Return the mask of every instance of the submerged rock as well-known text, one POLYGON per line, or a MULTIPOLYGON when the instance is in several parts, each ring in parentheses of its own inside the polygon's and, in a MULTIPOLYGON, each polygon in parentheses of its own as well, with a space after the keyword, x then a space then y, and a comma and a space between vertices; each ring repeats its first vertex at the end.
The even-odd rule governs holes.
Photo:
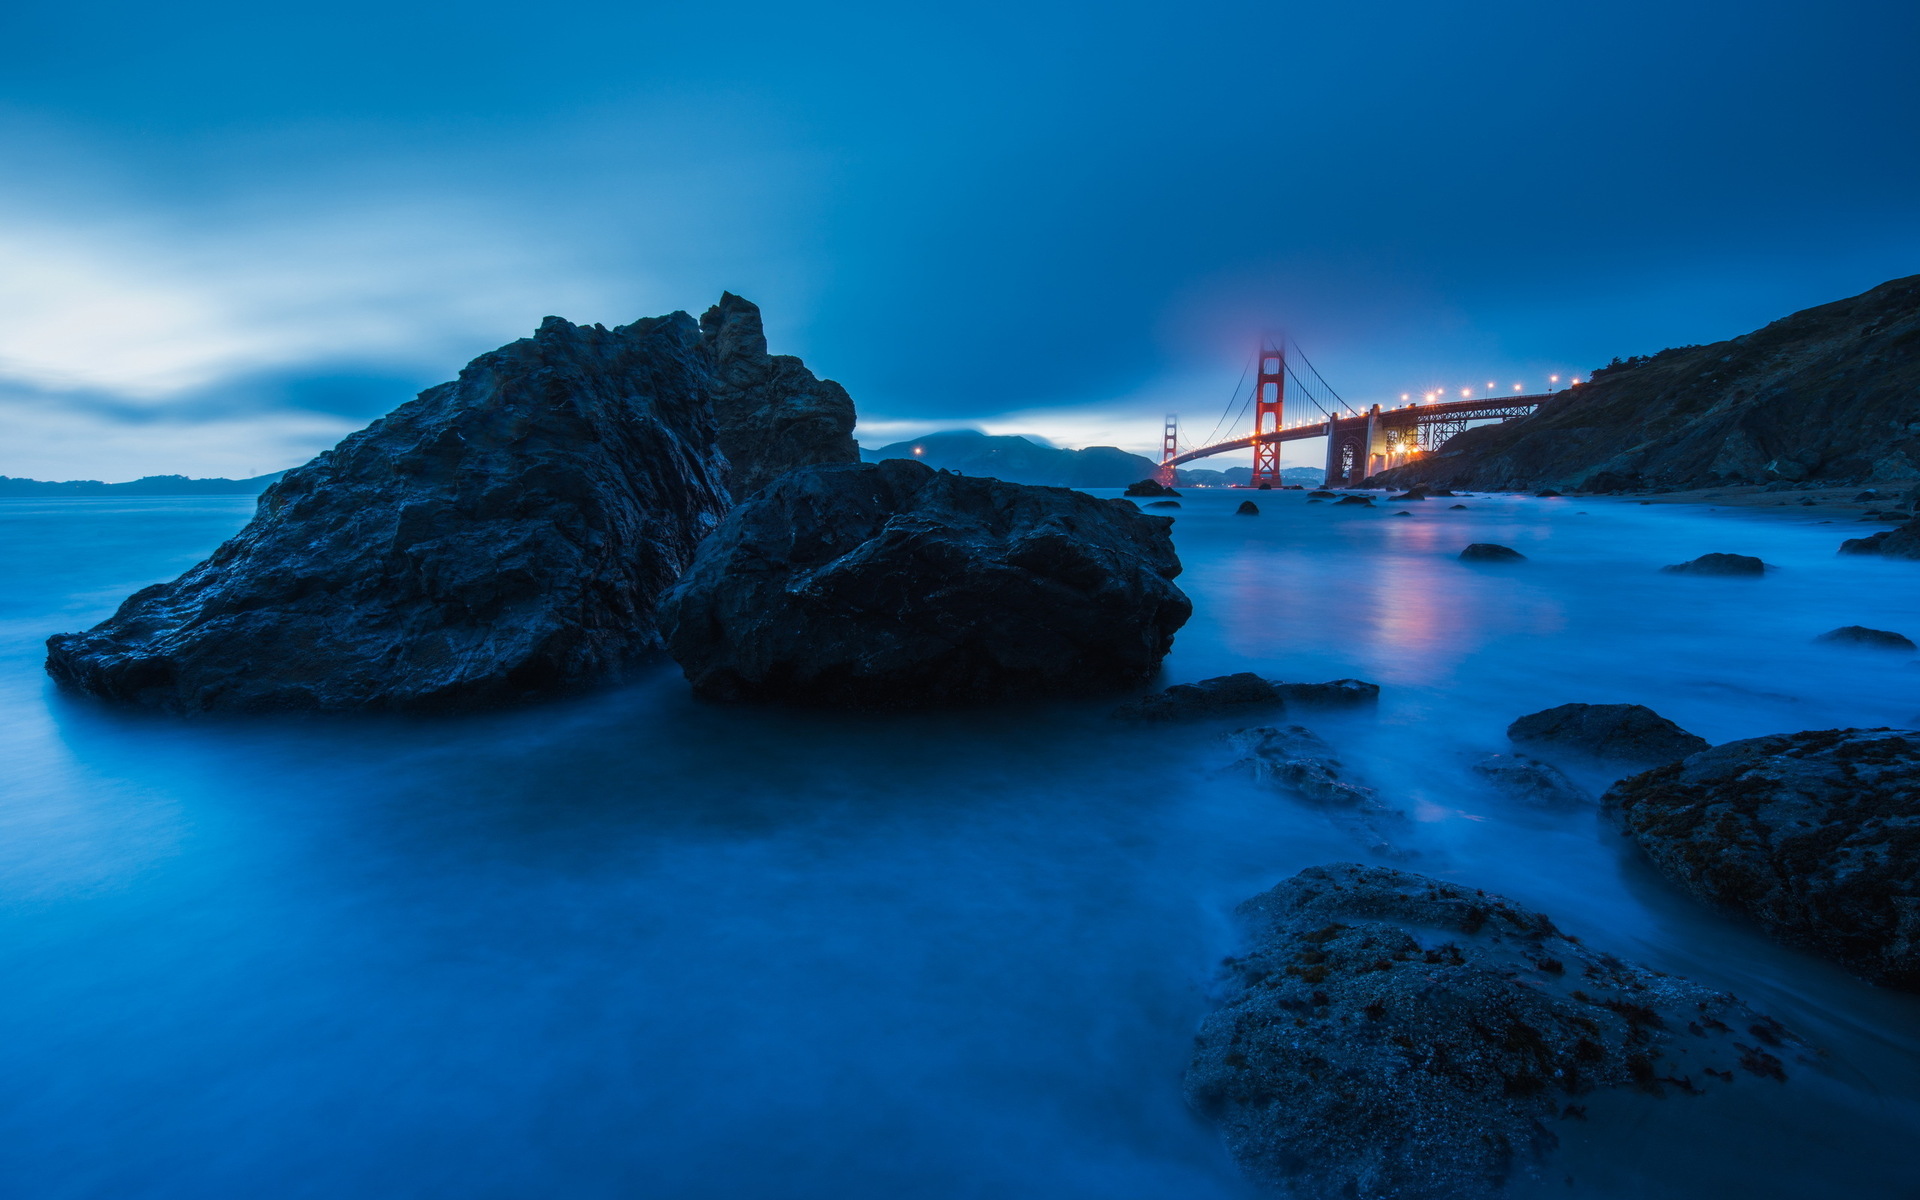
POLYGON ((1864 538, 1848 539, 1843 540, 1837 553, 1841 555, 1881 555, 1883 544, 1893 533, 1892 529, 1873 533, 1864 538))
POLYGON ((1177 508, 1182 507, 1179 501, 1175 500, 1160 500, 1150 502, 1142 507, 1158 509, 1177 508))
POLYGON ((1686 1096, 1786 1078, 1782 1056, 1800 1047, 1781 1026, 1730 996, 1590 950, 1559 931, 1548 917, 1486 892, 1391 869, 1335 864, 1310 868, 1238 907, 1248 951, 1226 961, 1226 991, 1219 1008, 1202 1024, 1185 1084, 1192 1105, 1220 1125, 1231 1153, 1252 1178, 1306 1200, 1480 1200, 1516 1175, 1529 1174, 1558 1142, 1552 1127, 1560 1119, 1584 1115, 1578 1099, 1598 1090, 1686 1096))
POLYGON ((1475 763, 1472 769, 1509 798, 1544 807, 1563 808, 1581 806, 1589 803, 1591 798, 1560 770, 1548 763, 1520 754, 1503 755, 1493 754, 1475 763))
POLYGON ((1549 488, 1537 491, 1534 493, 1537 498, 1558 498, 1563 495, 1556 490, 1549 488))
POLYGON ((1346 495, 1335 501, 1336 505, 1372 506, 1372 501, 1370 497, 1354 495, 1346 495))
POLYGON ((1450 505, 1450 510, 1464 510, 1468 508, 1468 506, 1461 504, 1456 504, 1451 506, 1450 505))
POLYGON ((62 684, 110 700, 176 712, 467 708, 608 682, 660 647, 654 608, 727 507, 711 409, 711 357, 692 318, 678 313, 609 330, 548 317, 536 334, 475 359, 453 383, 438 385, 284 477, 262 495, 256 516, 242 531, 177 580, 140 590, 92 631, 49 638, 48 671, 62 684))
POLYGON ((1280 694, 1288 703, 1311 707, 1353 707, 1377 703, 1380 691, 1379 685, 1355 679, 1346 678, 1320 683, 1280 683, 1276 685, 1280 694))
POLYGON ((861 460, 852 432, 856 418, 854 402, 840 384, 815 377, 796 356, 769 355, 758 306, 730 293, 723 293, 721 301, 701 317, 701 328, 714 359, 713 401, 718 444, 729 464, 728 487, 734 499, 744 498, 785 472, 810 465, 861 460))
POLYGON ((1240 760, 1257 781, 1284 790, 1314 804, 1336 808, 1379 809, 1374 790, 1341 779, 1342 767, 1329 744, 1304 726, 1290 725, 1282 727, 1259 727, 1235 731, 1228 742, 1245 756, 1240 760))
POLYGON ((1251 515, 1256 516, 1260 515, 1260 510, 1256 504, 1252 501, 1242 501, 1236 509, 1236 515, 1251 515))
POLYGON ((1283 707, 1291 703, 1306 707, 1351 707, 1378 702, 1379 686, 1350 678, 1320 683, 1284 683, 1265 679, 1249 671, 1170 687, 1161 692, 1138 699, 1114 711, 1115 718, 1143 720, 1186 720, 1231 713, 1254 707, 1283 707))
POLYGON ((1663 573, 1714 576, 1762 576, 1766 569, 1765 563, 1757 557, 1726 553, 1709 553, 1690 561, 1661 568, 1663 573))
POLYGON ((1920 991, 1920 732, 1883 729, 1845 729, 1770 736, 1731 742, 1615 784, 1604 799, 1629 835, 1664 873, 1700 897, 1744 912, 1780 940, 1838 961, 1870 981, 1920 991))
POLYGON ((670 648, 699 696, 721 700, 767 700, 819 706, 900 707, 1123 690, 1151 677, 1192 607, 1171 580, 1180 572, 1166 519, 1145 514, 1126 501, 1097 499, 1080 492, 941 473, 905 459, 829 466, 788 473, 740 505, 702 545, 695 562, 662 607, 670 648))
POLYGON ((1461 561, 1491 563, 1506 563, 1526 561, 1526 556, 1517 551, 1502 545, 1490 543, 1476 543, 1469 545, 1461 551, 1458 557, 1461 561))
POLYGON ((1816 642, 1895 651, 1914 651, 1920 648, 1913 640, 1897 632, 1880 630, 1855 625, 1837 628, 1816 638, 1816 642))
POLYGON ((1307 493, 1308 499, 1318 500, 1333 499, 1337 495, 1334 492, 1325 490, 1315 490, 1307 493))
POLYGON ((1708 748, 1709 743, 1644 706, 1635 704, 1586 704, 1572 703, 1530 714, 1513 721, 1505 732, 1515 745, 1535 745, 1594 757, 1651 765, 1675 761, 1708 748))
POLYGON ((1119 719, 1166 721, 1197 719, 1262 707, 1281 708, 1285 702, 1275 684, 1253 673, 1244 672, 1186 684, 1174 685, 1159 693, 1143 697, 1122 706, 1113 715, 1119 719))

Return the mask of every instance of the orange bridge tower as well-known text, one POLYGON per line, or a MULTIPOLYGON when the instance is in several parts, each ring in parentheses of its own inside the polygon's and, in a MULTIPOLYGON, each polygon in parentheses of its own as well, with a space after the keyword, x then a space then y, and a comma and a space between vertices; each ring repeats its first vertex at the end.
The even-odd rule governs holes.
MULTIPOLYGON (((1263 345, 1258 358, 1259 367, 1254 398, 1254 435, 1257 440, 1263 435, 1278 432, 1283 428, 1286 368, 1284 347, 1263 345)), ((1254 460, 1251 481, 1253 487, 1278 487, 1282 484, 1279 441, 1256 440, 1253 446, 1254 460)))

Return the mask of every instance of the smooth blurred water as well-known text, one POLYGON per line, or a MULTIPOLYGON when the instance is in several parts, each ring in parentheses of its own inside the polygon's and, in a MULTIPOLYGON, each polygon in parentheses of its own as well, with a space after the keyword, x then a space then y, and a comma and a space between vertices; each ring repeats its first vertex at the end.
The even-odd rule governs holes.
MULTIPOLYGON (((1209 1130, 1183 1109, 1179 1077, 1239 900, 1312 863, 1366 858, 1362 845, 1322 816, 1235 778, 1217 728, 1143 729, 1108 722, 1105 702, 961 714, 850 717, 696 705, 669 665, 636 687, 572 703, 471 719, 172 720, 116 714, 55 695, 40 672, 40 640, 99 620, 128 592, 185 568, 245 521, 250 500, 0 500, 0 1182, 0 1194, 41 1200, 262 1197, 495 1198, 1223 1198, 1249 1195, 1209 1130)), ((1189 491, 1175 527, 1196 612, 1168 664, 1168 683, 1245 669, 1296 681, 1358 676, 1384 685, 1379 713, 1307 718, 1370 785, 1413 814, 1399 865, 1512 895, 1598 947, 1740 993, 1822 1048, 1791 1082, 1698 1099, 1604 1099, 1566 1138, 1542 1196, 1920 1197, 1920 999, 1874 989, 1691 902, 1652 873, 1591 812, 1541 813, 1491 795, 1466 768, 1515 716, 1567 701, 1642 701, 1708 738, 1920 720, 1920 672, 1901 658, 1813 646, 1814 634, 1854 622, 1920 636, 1920 565, 1833 556, 1854 526, 1607 501, 1480 497, 1353 511, 1260 493, 1261 518, 1231 515, 1246 493, 1189 491), (1780 568, 1760 581, 1667 577, 1655 568, 1709 551, 1757 553, 1780 568), (1469 568, 1452 557, 1469 541, 1501 541, 1531 556, 1512 569, 1469 568)))

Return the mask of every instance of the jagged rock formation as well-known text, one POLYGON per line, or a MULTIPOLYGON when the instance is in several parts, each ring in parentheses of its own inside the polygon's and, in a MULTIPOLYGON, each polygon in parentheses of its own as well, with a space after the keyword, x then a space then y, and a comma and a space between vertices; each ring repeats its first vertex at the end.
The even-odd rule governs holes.
POLYGON ((852 433, 856 418, 853 401, 839 383, 816 378, 796 356, 769 355, 759 307, 731 293, 723 293, 721 301, 702 316, 700 325, 714 357, 713 401, 719 446, 729 462, 728 488, 735 501, 753 493, 781 474, 803 466, 861 461, 852 433))
POLYGON ((1698 896, 1746 913, 1778 939, 1828 957, 1874 982, 1920 991, 1920 732, 1883 729, 1814 731, 1734 741, 1616 783, 1603 800, 1659 869, 1698 896))
POLYGON ((1248 951, 1226 961, 1226 995, 1200 1030, 1186 1085, 1193 1106, 1219 1123, 1232 1153, 1252 1178, 1306 1200, 1392 1197, 1396 1200, 1482 1200, 1513 1176, 1526 1173, 1555 1146, 1554 1123, 1583 1114, 1579 1098, 1597 1090, 1692 1095, 1786 1078, 1784 1056, 1800 1047, 1782 1027, 1727 995, 1596 952, 1558 931, 1548 917, 1486 892, 1394 870, 1335 863, 1309 869, 1238 907, 1248 951))
POLYGON ((1709 743, 1646 707, 1638 704, 1588 704, 1570 703, 1524 716, 1509 724, 1506 736, 1515 744, 1609 760, 1639 763, 1649 765, 1672 762, 1708 748, 1709 743))
POLYGON ((1427 483, 1509 490, 1554 486, 1600 491, 1782 480, 1838 483, 1871 480, 1898 482, 1920 479, 1920 275, 1892 281, 1856 297, 1799 312, 1749 334, 1712 345, 1671 349, 1595 371, 1590 382, 1558 394, 1531 417, 1467 430, 1426 459, 1388 471, 1369 482, 1385 487, 1427 483))
POLYGON ((659 647, 654 606, 727 507, 710 401, 712 357, 691 317, 678 313, 608 330, 548 317, 535 335, 476 358, 454 382, 436 386, 283 478, 263 495, 253 522, 180 579, 136 592, 111 619, 87 632, 49 638, 48 671, 64 685, 111 700, 174 712, 465 708, 537 696, 610 680, 659 647))
POLYGON ((1122 487, 1156 471, 1156 464, 1148 458, 1103 445, 1072 450, 1044 445, 1016 435, 989 435, 973 430, 950 430, 861 452, 861 461, 878 462, 893 459, 915 460, 933 468, 1018 483, 1084 488, 1122 487))
POLYGON ((1125 689, 1151 677, 1192 605, 1171 581, 1179 572, 1166 518, 1148 516, 1124 501, 934 471, 913 461, 817 467, 785 475, 737 507, 703 546, 685 578, 664 603, 671 650, 700 696, 724 700, 767 700, 820 706, 908 707, 1125 689))

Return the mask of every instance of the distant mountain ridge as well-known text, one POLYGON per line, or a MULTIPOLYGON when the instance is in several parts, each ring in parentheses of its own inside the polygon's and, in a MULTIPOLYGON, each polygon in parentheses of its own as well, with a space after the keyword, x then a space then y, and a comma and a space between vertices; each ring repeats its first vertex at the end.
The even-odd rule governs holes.
POLYGON ((862 461, 877 462, 889 459, 914 459, 935 468, 1016 483, 1083 488, 1118 487, 1152 476, 1157 466, 1152 460, 1111 447, 1095 446, 1076 451, 1047 446, 1019 436, 986 434, 971 430, 950 430, 870 450, 861 448, 862 461))
MULTIPOLYGON (((973 430, 949 430, 875 449, 861 448, 862 461, 877 462, 887 459, 910 458, 939 469, 1018 483, 1081 488, 1120 487, 1154 476, 1158 464, 1146 457, 1103 445, 1076 450, 1048 446, 1018 435, 989 435, 973 430)), ((1176 482, 1193 486, 1223 486, 1248 483, 1252 474, 1248 466, 1224 470, 1180 469, 1176 482)), ((1297 467, 1282 471, 1287 483, 1318 484, 1325 475, 1321 469, 1297 467)))
POLYGON ((1751 333, 1710 345, 1681 347, 1613 363, 1593 373, 1591 382, 1555 394, 1532 416, 1466 430, 1433 454, 1375 477, 1378 486, 1434 484, 1488 489, 1550 487, 1608 491, 1781 481, 1843 484, 1920 481, 1920 275, 1891 281, 1858 296, 1794 313, 1751 333))
POLYGON ((146 476, 132 481, 109 483, 93 480, 47 481, 0 476, 0 496, 78 496, 257 495, 285 475, 285 470, 245 479, 211 478, 192 478, 181 475, 146 476))

